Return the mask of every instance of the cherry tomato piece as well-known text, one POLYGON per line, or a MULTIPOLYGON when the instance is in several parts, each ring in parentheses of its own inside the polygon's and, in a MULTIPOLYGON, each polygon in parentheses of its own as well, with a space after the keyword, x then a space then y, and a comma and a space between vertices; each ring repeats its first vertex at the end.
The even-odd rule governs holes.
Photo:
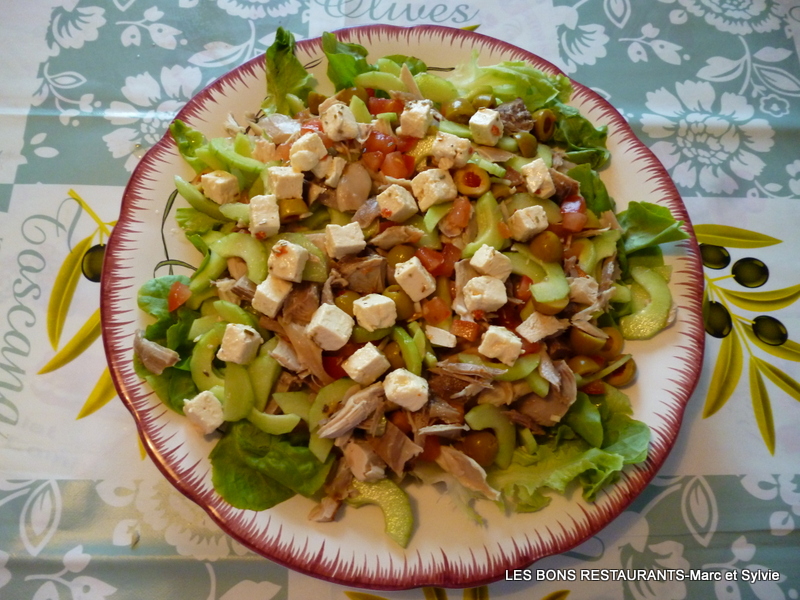
POLYGON ((423 451, 417 457, 419 460, 434 461, 438 458, 441 452, 441 445, 439 436, 435 435, 427 435, 424 442, 423 451))
POLYGON ((413 162, 413 157, 410 157, 412 161, 410 168, 408 163, 404 157, 408 156, 396 151, 388 153, 385 157, 380 169, 383 174, 387 176, 399 179, 407 179, 413 172, 414 165, 413 162))
POLYGON ((372 171, 378 171, 381 167, 384 161, 385 156, 383 152, 379 151, 372 151, 363 153, 361 160, 365 167, 372 171))
POLYGON ((394 136, 374 130, 372 130, 364 143, 364 147, 367 152, 379 151, 386 154, 393 152, 397 149, 397 141, 394 136))
POLYGON ((171 312, 175 310, 185 303, 192 295, 190 288, 185 284, 179 281, 175 281, 171 286, 168 295, 168 310, 171 312))

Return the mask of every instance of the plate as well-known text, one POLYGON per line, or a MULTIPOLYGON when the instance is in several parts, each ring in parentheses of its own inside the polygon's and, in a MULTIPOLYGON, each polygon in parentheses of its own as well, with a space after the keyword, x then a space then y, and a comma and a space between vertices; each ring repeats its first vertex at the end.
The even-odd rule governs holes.
MULTIPOLYGON (((401 549, 384 534, 382 516, 378 507, 348 508, 337 522, 319 524, 306 520, 313 502, 298 496, 263 513, 229 507, 213 490, 208 455, 214 443, 195 432, 185 418, 167 409, 135 374, 131 364, 133 335, 146 319, 136 306, 136 292, 165 257, 197 264, 197 254, 174 223, 174 213, 165 214, 174 174, 193 177, 170 138, 166 136, 143 157, 124 192, 121 214, 108 245, 102 283, 102 318, 105 349, 117 391, 136 421, 145 447, 157 466, 176 488, 206 510, 224 531, 254 551, 297 571, 344 585, 382 589, 401 589, 419 586, 471 587, 502 579, 507 569, 525 568, 538 559, 570 549, 601 530, 633 501, 659 469, 676 439, 684 409, 698 379, 705 337, 701 318, 702 270, 694 237, 667 249, 666 261, 674 267, 671 287, 678 310, 676 323, 649 342, 628 343, 639 367, 638 383, 630 390, 636 418, 646 422, 654 433, 647 462, 624 471, 620 481, 592 503, 583 502, 579 493, 555 497, 549 507, 537 513, 506 515, 490 501, 479 501, 477 507, 486 525, 475 524, 440 491, 411 486, 410 491, 418 525, 407 549, 401 549)), ((609 126, 608 146, 614 158, 601 175, 621 211, 631 200, 655 202, 666 207, 691 230, 688 214, 666 171, 613 107, 589 89, 576 83, 572 103, 595 123, 609 126)), ((369 26, 337 31, 340 39, 365 45, 372 60, 388 54, 413 54, 434 67, 449 67, 468 60, 476 48, 484 65, 506 60, 525 60, 552 74, 559 70, 543 59, 508 44, 479 34, 436 26, 415 27, 369 26)), ((264 58, 256 58, 217 80, 187 103, 178 116, 209 137, 225 136, 223 124, 229 112, 240 118, 259 107, 265 91, 264 58)), ((319 38, 297 43, 297 56, 315 75, 323 92, 326 66, 319 38)))

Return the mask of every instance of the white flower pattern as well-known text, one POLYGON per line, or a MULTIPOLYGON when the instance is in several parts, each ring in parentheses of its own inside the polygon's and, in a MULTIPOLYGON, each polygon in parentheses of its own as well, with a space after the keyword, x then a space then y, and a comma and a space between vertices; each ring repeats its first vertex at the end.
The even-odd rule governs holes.
POLYGON ((606 56, 606 45, 610 42, 603 26, 598 24, 578 25, 578 11, 572 7, 562 6, 555 9, 557 18, 557 29, 559 37, 559 44, 565 66, 565 72, 574 73, 580 65, 594 65, 598 59, 606 56))
POLYGON ((765 119, 754 117, 754 109, 743 96, 724 91, 718 98, 714 87, 708 82, 685 81, 675 84, 675 94, 663 87, 647 94, 646 107, 652 112, 642 114, 642 126, 645 133, 658 141, 650 147, 669 171, 678 185, 689 189, 698 184, 705 192, 716 194, 731 194, 740 188, 737 179, 751 181, 761 173, 765 166, 764 160, 755 153, 767 153, 773 146, 774 131, 765 119))
POLYGON ((677 0, 690 13, 703 19, 719 31, 741 35, 774 31, 781 27, 782 19, 786 13, 786 8, 779 2, 774 2, 767 0, 677 0))
POLYGON ((297 14, 302 6, 300 0, 279 0, 275 2, 272 0, 216 0, 217 6, 229 15, 249 20, 255 20, 262 19, 266 17, 277 18, 284 17, 290 15, 297 14))

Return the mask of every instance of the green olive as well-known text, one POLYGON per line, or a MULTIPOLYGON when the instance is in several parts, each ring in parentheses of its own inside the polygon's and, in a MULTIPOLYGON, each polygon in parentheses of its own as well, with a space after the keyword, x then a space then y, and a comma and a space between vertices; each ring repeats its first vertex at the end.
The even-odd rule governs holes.
POLYGON ((540 109, 533 114, 534 124, 533 132, 539 142, 545 142, 550 140, 554 136, 557 118, 551 109, 540 109))
POLYGON ((469 100, 462 98, 457 98, 457 99, 444 103, 442 107, 442 113, 445 118, 450 121, 462 124, 466 124, 476 111, 475 108, 469 100))
POLYGON ((415 256, 416 250, 413 246, 402 244, 392 248, 387 255, 387 268, 390 273, 393 273, 396 265, 407 261, 415 256))
POLYGON ((570 343, 574 351, 579 354, 586 355, 593 355, 598 353, 605 345, 606 339, 592 335, 576 327, 571 327, 570 332, 570 343))
POLYGON ((321 103, 325 101, 328 98, 324 95, 314 91, 309 93, 307 101, 309 112, 314 115, 319 115, 319 107, 321 103))
POLYGON ((106 246, 103 244, 97 244, 87 250, 82 259, 81 267, 83 275, 89 280, 96 283, 100 281, 106 246))
POLYGON ((334 304, 339 308, 352 317, 354 314, 353 307, 353 303, 361 297, 356 291, 348 290, 335 297, 334 304))
POLYGON ((563 299, 547 302, 539 302, 534 300, 534 305, 537 312, 547 315, 555 315, 564 310, 569 303, 569 297, 567 294, 563 299))
POLYGON ((537 156, 538 142, 535 136, 529 132, 523 131, 513 134, 513 136, 517 142, 520 154, 526 158, 531 158, 537 156))
POLYGON ((393 341, 386 345, 383 352, 390 364, 392 369, 396 369, 405 368, 405 362, 402 356, 399 345, 393 341))
POLYGON ((368 100, 368 94, 365 88, 358 86, 347 88, 341 90, 336 94, 336 98, 341 101, 346 103, 350 102, 353 96, 356 96, 366 103, 368 100))
POLYGON ((502 183, 493 183, 490 188, 492 193, 497 200, 503 199, 509 197, 514 193, 514 189, 511 188, 508 184, 502 183))
POLYGON ((384 290, 383 295, 391 299, 396 303, 397 315, 398 320, 409 320, 414 314, 414 303, 405 291, 398 285, 391 285, 384 290))
POLYGON ((589 375, 598 371, 602 366, 599 362, 588 356, 584 355, 577 355, 567 359, 567 364, 573 372, 578 375, 589 375))
POLYGON ((492 465, 497 455, 499 444, 494 432, 487 430, 469 432, 457 446, 468 456, 474 460, 483 467, 486 468, 492 465))
POLYGON ((279 219, 283 222, 296 220, 309 213, 308 205, 300 198, 285 198, 278 200, 279 214, 279 219))
POLYGON ((471 102, 474 107, 477 110, 481 108, 492 108, 495 104, 495 99, 492 93, 486 93, 484 94, 479 94, 471 98, 471 102))
POLYGON ((612 360, 618 357, 622 352, 624 345, 624 339, 620 331, 615 327, 604 327, 600 329, 610 336, 605 342, 601 350, 596 354, 607 360, 612 360))
POLYGON ((529 247, 534 256, 542 261, 551 263, 555 262, 560 264, 564 258, 564 251, 563 244, 557 234, 551 231, 546 230, 535 236, 530 242, 529 247))
POLYGON ((604 378, 605 382, 615 387, 621 387, 631 383, 637 371, 635 362, 632 357, 623 365, 604 378))
POLYGON ((483 169, 472 163, 468 164, 454 172, 453 179, 458 192, 466 196, 475 198, 479 197, 489 190, 491 185, 489 174, 483 169))

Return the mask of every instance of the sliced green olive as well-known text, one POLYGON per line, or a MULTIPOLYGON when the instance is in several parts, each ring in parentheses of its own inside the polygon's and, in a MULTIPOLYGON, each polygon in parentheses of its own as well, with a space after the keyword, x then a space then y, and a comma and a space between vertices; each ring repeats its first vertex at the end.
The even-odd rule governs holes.
POLYGON ((540 109, 533 114, 534 124, 533 132, 539 142, 545 142, 550 140, 554 134, 557 120, 555 115, 551 109, 540 109))
POLYGON ((546 230, 533 238, 530 243, 529 247, 534 256, 545 262, 553 262, 562 263, 564 256, 564 251, 563 244, 558 236, 554 232, 546 230))
POLYGON ((450 121, 462 124, 466 124, 476 111, 475 108, 469 100, 462 98, 458 98, 446 103, 442 106, 442 113, 445 118, 450 121))
POLYGON ((538 142, 535 136, 529 132, 522 131, 513 134, 513 137, 516 139, 520 154, 526 158, 531 158, 537 156, 538 142))
POLYGON ((458 192, 466 196, 476 198, 481 196, 489 190, 491 186, 491 181, 488 173, 483 169, 472 163, 468 164, 454 172, 453 179, 458 192))
POLYGON ((383 295, 391 299, 396 303, 397 315, 398 320, 409 320, 414 314, 414 303, 405 291, 397 285, 391 285, 384 290, 383 295))
POLYGON ((354 313, 353 310, 353 303, 361 297, 356 291, 348 290, 334 298, 334 304, 339 308, 352 317, 354 313))

